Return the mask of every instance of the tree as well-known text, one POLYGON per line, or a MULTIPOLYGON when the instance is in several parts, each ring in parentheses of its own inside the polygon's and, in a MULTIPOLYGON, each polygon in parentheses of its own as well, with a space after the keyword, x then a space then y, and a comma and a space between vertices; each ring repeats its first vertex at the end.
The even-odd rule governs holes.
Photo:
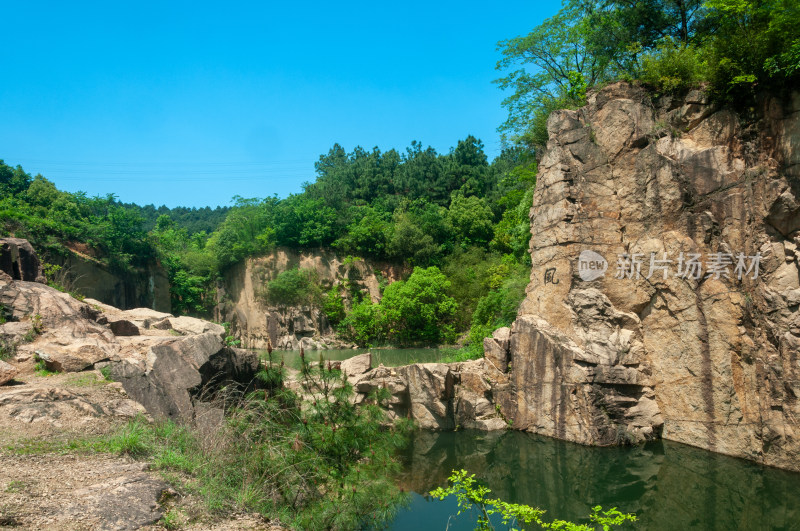
POLYGON ((546 143, 546 135, 542 138, 544 120, 554 108, 582 104, 587 86, 591 86, 606 78, 609 66, 609 58, 596 54, 587 38, 589 34, 589 15, 595 10, 594 2, 583 3, 573 0, 565 5, 556 15, 546 20, 527 35, 502 41, 497 44, 503 56, 495 68, 502 70, 521 66, 495 81, 503 90, 511 89, 513 93, 503 101, 503 105, 509 110, 509 118, 500 127, 504 140, 508 139, 532 146, 546 143))
POLYGON ((473 244, 485 247, 492 238, 493 225, 492 221, 493 215, 491 210, 484 199, 474 196, 467 197, 457 192, 453 194, 448 214, 448 220, 452 228, 456 243, 466 246, 473 244))
POLYGON ((421 268, 417 267, 406 281, 398 281, 387 286, 380 304, 387 324, 389 339, 404 343, 422 341, 436 344, 454 339, 454 330, 452 322, 457 308, 455 300, 446 294, 451 284, 437 267, 421 268))

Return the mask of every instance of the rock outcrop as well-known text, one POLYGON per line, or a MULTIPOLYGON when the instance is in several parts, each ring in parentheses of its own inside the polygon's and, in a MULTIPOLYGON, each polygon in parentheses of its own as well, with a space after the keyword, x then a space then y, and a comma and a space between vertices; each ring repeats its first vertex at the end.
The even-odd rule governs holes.
MULTIPOLYGON (((683 100, 652 102, 645 90, 618 82, 591 95, 582 110, 554 112, 548 121, 549 141, 541 162, 531 215, 531 281, 508 342, 511 386, 495 396, 514 427, 586 444, 605 445, 660 437, 784 468, 800 470, 800 364, 800 274, 800 93, 787 102, 764 100, 762 118, 749 126, 732 111, 713 107, 702 92, 692 91, 683 100)), ((486 350, 502 365, 502 339, 486 350)))
MULTIPOLYGON (((217 390, 227 386, 229 391, 236 385, 243 390, 252 384, 260 363, 255 353, 223 345, 224 328, 217 324, 189 317, 178 317, 144 308, 121 310, 92 299, 81 301, 44 284, 6 279, 0 279, 0 304, 8 321, 0 325, 0 337, 5 351, 14 353, 13 361, 22 364, 41 360, 50 371, 71 372, 107 367, 131 398, 143 405, 151 416, 189 422, 198 421, 200 414, 220 418, 221 411, 203 402, 216 396, 217 390)), ((18 374, 18 368, 0 361, 0 385, 18 374)), ((66 403, 69 399, 59 395, 58 403, 66 403)))
POLYGON ((363 260, 345 261, 332 252, 323 250, 301 253, 287 249, 279 249, 264 257, 250 258, 232 268, 218 288, 219 302, 215 310, 215 320, 222 322, 230 322, 233 334, 241 340, 243 347, 265 349, 270 342, 274 348, 293 350, 321 350, 331 348, 345 348, 352 346, 336 339, 334 331, 325 315, 318 307, 309 305, 289 306, 270 305, 264 297, 266 283, 285 271, 296 268, 311 272, 322 289, 338 288, 345 304, 349 306, 352 292, 358 291, 368 295, 375 302, 379 301, 381 281, 391 282, 400 278, 402 272, 399 267, 381 263, 373 263, 363 260))
POLYGON ((6 273, 11 279, 16 280, 45 283, 45 278, 43 272, 42 267, 37 255, 31 245, 27 240, 18 238, 0 238, 0 270, 6 273))
POLYGON ((88 249, 77 244, 68 244, 68 253, 64 256, 55 256, 50 259, 63 268, 57 274, 62 285, 89 298, 95 299, 120 309, 149 308, 163 312, 171 312, 170 287, 168 277, 163 267, 155 261, 141 267, 135 267, 124 274, 117 273, 101 261, 91 256, 88 249))
POLYGON ((412 418, 420 429, 451 430, 459 428, 469 428, 485 430, 502 430, 508 427, 507 422, 496 409, 493 402, 493 389, 507 382, 507 376, 488 365, 485 360, 456 363, 426 363, 395 367, 380 366, 371 369, 371 355, 367 353, 342 361, 340 367, 357 394, 356 403, 364 402, 372 392, 383 388, 388 390, 391 396, 388 403, 389 418, 412 418))

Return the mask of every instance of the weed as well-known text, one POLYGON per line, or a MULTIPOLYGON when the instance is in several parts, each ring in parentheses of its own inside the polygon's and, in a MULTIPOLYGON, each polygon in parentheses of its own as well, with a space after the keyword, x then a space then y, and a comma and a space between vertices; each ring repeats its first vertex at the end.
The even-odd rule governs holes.
POLYGON ((101 368, 100 367, 100 372, 104 379, 108 382, 113 382, 114 380, 112 376, 112 374, 110 366, 105 366, 101 368))
MULTIPOLYGON (((258 378, 263 388, 240 400, 237 407, 229 410, 226 423, 214 434, 168 422, 150 424, 143 418, 134 419, 113 434, 88 445, 91 449, 148 458, 155 467, 203 498, 211 511, 236 509, 258 512, 271 518, 277 516, 290 527, 304 529, 355 528, 366 520, 390 518, 392 503, 401 496, 391 477, 398 466, 393 458, 394 450, 405 442, 405 424, 385 428, 385 412, 376 403, 387 398, 376 395, 366 404, 358 408, 352 404, 352 389, 338 370, 326 363, 310 365, 302 354, 302 375, 305 400, 283 387, 283 365, 269 360, 258 378)), ((170 514, 162 524, 177 525, 178 515, 170 514)))
POLYGON ((6 487, 5 491, 9 493, 17 493, 22 492, 26 488, 26 484, 24 482, 17 480, 13 480, 6 487))
POLYGON ((222 325, 225 331, 225 335, 224 342, 225 345, 231 347, 238 347, 241 345, 241 341, 234 336, 231 331, 231 326, 229 322, 223 322, 222 325))
POLYGON ((74 298, 82 302, 85 300, 85 296, 75 289, 73 280, 70 279, 69 270, 65 269, 61 266, 56 264, 44 263, 43 268, 47 281, 48 286, 52 287, 60 291, 68 294, 74 298))
POLYGON ((179 529, 185 521, 186 519, 185 515, 178 509, 172 508, 165 512, 161 519, 159 523, 165 528, 169 530, 179 529))
POLYGON ((12 358, 16 353, 17 344, 14 341, 0 337, 0 360, 4 360, 12 358))
POLYGON ((34 366, 34 370, 39 376, 43 376, 45 377, 54 375, 59 373, 57 371, 53 371, 48 368, 45 360, 37 357, 37 360, 34 366))
POLYGON ((42 316, 37 313, 31 317, 31 327, 26 333, 23 337, 23 341, 27 343, 31 343, 40 335, 44 332, 44 326, 42 322, 42 316))
POLYGON ((102 380, 97 378, 96 374, 92 373, 82 373, 84 374, 79 374, 72 377, 67 381, 67 384, 76 387, 88 387, 101 386, 107 383, 102 380))

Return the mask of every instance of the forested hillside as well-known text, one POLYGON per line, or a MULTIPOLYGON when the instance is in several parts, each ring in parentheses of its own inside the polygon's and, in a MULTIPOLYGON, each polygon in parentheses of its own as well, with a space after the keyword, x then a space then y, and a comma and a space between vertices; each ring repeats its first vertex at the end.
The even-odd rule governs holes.
POLYGON ((168 271, 175 312, 207 315, 210 311, 217 279, 232 265, 280 246, 304 249, 331 247, 343 256, 364 257, 408 265, 414 272, 409 279, 390 285, 380 305, 356 294, 356 304, 345 310, 339 292, 322 293, 310 286, 315 280, 298 272, 289 272, 267 286, 277 304, 315 293, 311 303, 323 306, 344 337, 361 344, 394 343, 398 344, 451 342, 474 325, 477 336, 511 321, 527 280, 528 213, 536 165, 531 155, 518 148, 509 149, 490 164, 479 140, 469 136, 444 155, 415 141, 404 152, 356 149, 349 153, 337 144, 316 163, 317 180, 304 186, 303 192, 284 198, 234 198, 235 205, 217 226, 222 209, 158 209, 118 203, 113 197, 95 198, 62 192, 42 176, 31 177, 21 169, 3 165, 3 185, 8 191, 1 202, 3 232, 28 238, 49 253, 63 252, 64 243, 81 242, 120 271, 157 258, 168 271), (150 229, 147 218, 162 211, 150 229), (209 233, 197 227, 216 227, 209 233))

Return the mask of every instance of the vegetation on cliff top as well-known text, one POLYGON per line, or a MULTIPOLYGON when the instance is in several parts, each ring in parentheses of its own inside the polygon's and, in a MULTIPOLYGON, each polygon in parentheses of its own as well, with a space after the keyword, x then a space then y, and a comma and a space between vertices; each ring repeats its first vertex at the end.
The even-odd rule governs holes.
POLYGON ((704 81, 718 102, 749 106, 758 93, 772 90, 781 91, 800 80, 800 5, 793 0, 566 0, 561 11, 528 34, 499 42, 502 57, 496 68, 511 71, 497 81, 500 87, 513 91, 503 102, 509 112, 508 120, 500 127, 507 139, 535 150, 547 142, 546 120, 551 111, 561 108, 574 108, 584 103, 587 88, 618 79, 639 80, 660 93, 681 92, 704 81))

